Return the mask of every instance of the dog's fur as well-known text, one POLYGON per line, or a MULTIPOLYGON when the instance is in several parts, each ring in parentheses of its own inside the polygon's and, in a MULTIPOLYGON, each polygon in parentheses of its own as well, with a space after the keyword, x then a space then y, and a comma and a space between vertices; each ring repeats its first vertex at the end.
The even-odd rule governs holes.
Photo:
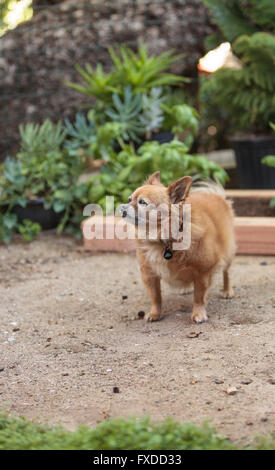
POLYGON ((193 189, 189 192, 192 182, 191 177, 184 177, 173 183, 167 188, 160 183, 159 172, 155 172, 141 187, 137 188, 129 199, 129 203, 122 206, 123 216, 127 218, 127 211, 129 207, 134 208, 136 213, 140 198, 157 206, 161 204, 177 204, 182 201, 191 204, 191 245, 188 250, 174 251, 171 260, 166 260, 163 255, 164 251, 164 245, 162 240, 137 240, 137 258, 139 262, 143 281, 148 291, 152 304, 149 314, 145 317, 147 321, 159 320, 161 315, 161 295, 160 280, 162 279, 183 288, 194 284, 194 300, 192 316, 192 320, 199 323, 207 320, 206 308, 206 296, 211 283, 214 272, 221 266, 223 270, 224 294, 226 298, 233 297, 233 291, 230 284, 229 269, 235 254, 235 245, 233 219, 234 215, 230 203, 225 198, 223 190, 217 185, 207 184, 193 189))

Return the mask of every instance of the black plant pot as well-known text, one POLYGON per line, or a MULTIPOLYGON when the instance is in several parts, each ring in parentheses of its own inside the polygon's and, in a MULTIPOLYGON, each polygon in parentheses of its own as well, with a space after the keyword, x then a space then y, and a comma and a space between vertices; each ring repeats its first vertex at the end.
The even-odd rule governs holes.
POLYGON ((236 156, 238 178, 240 189, 275 189, 275 168, 269 167, 261 163, 262 158, 268 155, 275 155, 275 136, 261 136, 257 137, 252 137, 234 138, 230 140, 236 156))
POLYGON ((40 198, 35 200, 30 200, 25 207, 19 205, 15 205, 11 211, 18 216, 18 220, 21 224, 24 219, 28 219, 32 221, 40 224, 43 230, 47 230, 51 229, 56 228, 59 223, 64 215, 64 212, 57 213, 52 209, 45 209, 43 203, 44 205, 44 198, 40 198))
POLYGON ((152 133, 150 138, 149 141, 158 141, 159 144, 167 143, 171 142, 174 138, 174 134, 170 131, 162 131, 158 132, 154 132, 152 133))

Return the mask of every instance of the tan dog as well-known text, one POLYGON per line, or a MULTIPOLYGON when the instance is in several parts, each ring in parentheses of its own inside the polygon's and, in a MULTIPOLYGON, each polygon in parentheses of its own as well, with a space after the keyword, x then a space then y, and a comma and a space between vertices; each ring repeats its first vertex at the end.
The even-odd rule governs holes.
POLYGON ((160 320, 162 306, 160 280, 162 279, 183 288, 194 284, 194 300, 192 316, 192 320, 199 323, 207 320, 206 308, 206 297, 214 273, 218 267, 223 267, 224 295, 228 298, 233 296, 228 270, 234 257, 236 249, 235 245, 233 219, 234 215, 230 203, 226 201, 223 191, 217 186, 206 185, 203 190, 199 188, 189 192, 192 182, 191 177, 186 176, 170 184, 168 189, 160 183, 159 172, 155 172, 141 187, 137 188, 129 199, 129 203, 121 206, 122 217, 133 223, 137 226, 140 221, 144 223, 151 206, 167 205, 169 209, 174 204, 184 203, 191 204, 191 243, 189 249, 176 251, 171 250, 171 239, 162 240, 159 234, 156 240, 144 239, 137 239, 137 258, 139 262, 143 281, 148 291, 152 304, 149 314, 145 317, 147 321, 160 320), (165 259, 167 254, 171 255, 171 259, 165 259))

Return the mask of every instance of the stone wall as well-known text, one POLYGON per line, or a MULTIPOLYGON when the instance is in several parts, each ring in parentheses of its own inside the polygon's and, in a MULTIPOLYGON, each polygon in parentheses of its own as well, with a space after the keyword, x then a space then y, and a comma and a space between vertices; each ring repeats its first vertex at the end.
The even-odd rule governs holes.
POLYGON ((14 153, 18 136, 18 124, 30 121, 40 121, 48 117, 57 119, 72 115, 79 106, 89 103, 89 99, 63 85, 65 80, 80 80, 73 67, 74 63, 95 65, 100 61, 107 69, 109 65, 107 47, 111 45, 126 43, 134 46, 138 40, 145 41, 152 52, 157 54, 173 47, 177 53, 186 53, 185 58, 176 65, 174 71, 192 77, 196 76, 196 62, 203 52, 203 43, 206 35, 215 31, 202 0, 120 0, 102 1, 66 1, 56 4, 47 2, 49 6, 35 7, 34 16, 30 22, 23 24, 0 39, 0 157, 14 153))

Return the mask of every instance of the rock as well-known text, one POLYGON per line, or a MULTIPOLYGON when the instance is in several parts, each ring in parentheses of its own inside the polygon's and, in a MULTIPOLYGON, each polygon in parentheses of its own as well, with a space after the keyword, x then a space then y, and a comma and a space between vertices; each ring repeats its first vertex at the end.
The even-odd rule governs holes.
POLYGON ((145 312, 143 311, 139 311, 138 314, 138 318, 144 318, 145 314, 145 312))
POLYGON ((252 379, 247 378, 247 379, 242 380, 241 383, 242 384, 247 385, 253 382, 252 379))
POLYGON ((218 379, 214 379, 214 383, 218 384, 222 384, 225 382, 222 380, 218 379))
POLYGON ((114 387, 113 388, 113 393, 119 393, 120 392, 118 387, 116 386, 114 387))
POLYGON ((230 395, 235 395, 237 392, 237 388, 233 386, 229 387, 228 387, 226 391, 227 394, 230 395))
POLYGON ((202 334, 202 332, 196 332, 194 331, 187 334, 188 339, 189 338, 195 338, 199 337, 200 334, 202 334))

